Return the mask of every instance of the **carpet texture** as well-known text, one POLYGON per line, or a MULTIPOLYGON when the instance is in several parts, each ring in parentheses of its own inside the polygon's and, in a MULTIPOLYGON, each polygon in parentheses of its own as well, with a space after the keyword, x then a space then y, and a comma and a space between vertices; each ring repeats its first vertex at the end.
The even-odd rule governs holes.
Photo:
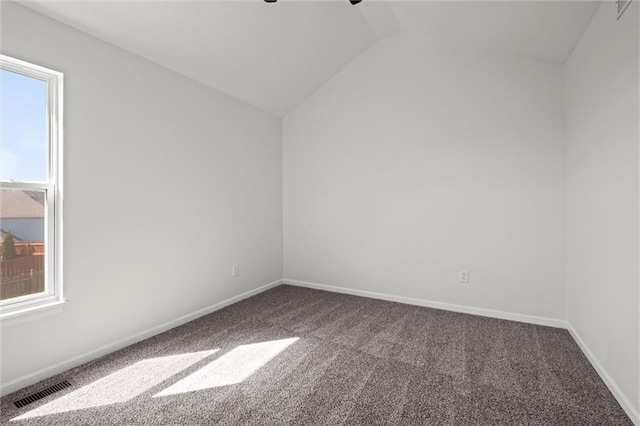
POLYGON ((5 397, 1 402, 0 422, 21 425, 383 425, 633 425, 566 330, 495 319, 282 285, 5 397), (67 377, 76 383, 71 387, 17 410, 11 401, 67 377))

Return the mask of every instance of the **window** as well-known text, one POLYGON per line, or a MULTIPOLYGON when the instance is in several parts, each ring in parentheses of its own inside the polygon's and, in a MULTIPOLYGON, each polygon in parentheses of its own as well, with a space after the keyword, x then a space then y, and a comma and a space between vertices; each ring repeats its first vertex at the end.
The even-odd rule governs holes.
POLYGON ((62 100, 63 77, 61 73, 0 54, 0 312, 3 318, 63 302, 62 287, 62 100))

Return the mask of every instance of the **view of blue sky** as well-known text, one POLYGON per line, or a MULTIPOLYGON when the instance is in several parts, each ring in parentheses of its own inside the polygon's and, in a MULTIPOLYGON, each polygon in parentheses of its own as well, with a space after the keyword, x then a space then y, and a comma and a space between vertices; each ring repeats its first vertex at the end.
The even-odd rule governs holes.
POLYGON ((46 82, 4 70, 0 70, 0 179, 16 181, 44 181, 46 177, 47 140, 46 113, 46 82))

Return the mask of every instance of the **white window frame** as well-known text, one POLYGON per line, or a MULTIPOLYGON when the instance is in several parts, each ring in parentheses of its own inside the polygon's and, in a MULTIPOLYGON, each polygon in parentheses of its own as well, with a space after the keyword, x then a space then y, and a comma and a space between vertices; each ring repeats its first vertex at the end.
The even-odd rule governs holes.
POLYGON ((26 182, 0 181, 0 188, 6 189, 36 190, 45 192, 46 219, 45 224, 45 292, 17 297, 0 301, 0 318, 4 319, 52 306, 57 306, 64 302, 63 292, 62 249, 62 241, 63 161, 63 73, 4 55, 0 55, 0 69, 44 81, 47 85, 47 182, 26 182))

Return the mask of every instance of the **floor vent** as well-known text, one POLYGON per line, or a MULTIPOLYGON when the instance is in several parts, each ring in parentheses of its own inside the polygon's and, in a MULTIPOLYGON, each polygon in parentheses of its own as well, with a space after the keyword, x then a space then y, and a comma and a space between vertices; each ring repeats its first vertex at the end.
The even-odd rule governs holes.
POLYGON ((59 391, 73 385, 68 379, 63 381, 55 384, 39 391, 22 398, 14 401, 14 405, 18 408, 20 408, 39 400, 59 391))

